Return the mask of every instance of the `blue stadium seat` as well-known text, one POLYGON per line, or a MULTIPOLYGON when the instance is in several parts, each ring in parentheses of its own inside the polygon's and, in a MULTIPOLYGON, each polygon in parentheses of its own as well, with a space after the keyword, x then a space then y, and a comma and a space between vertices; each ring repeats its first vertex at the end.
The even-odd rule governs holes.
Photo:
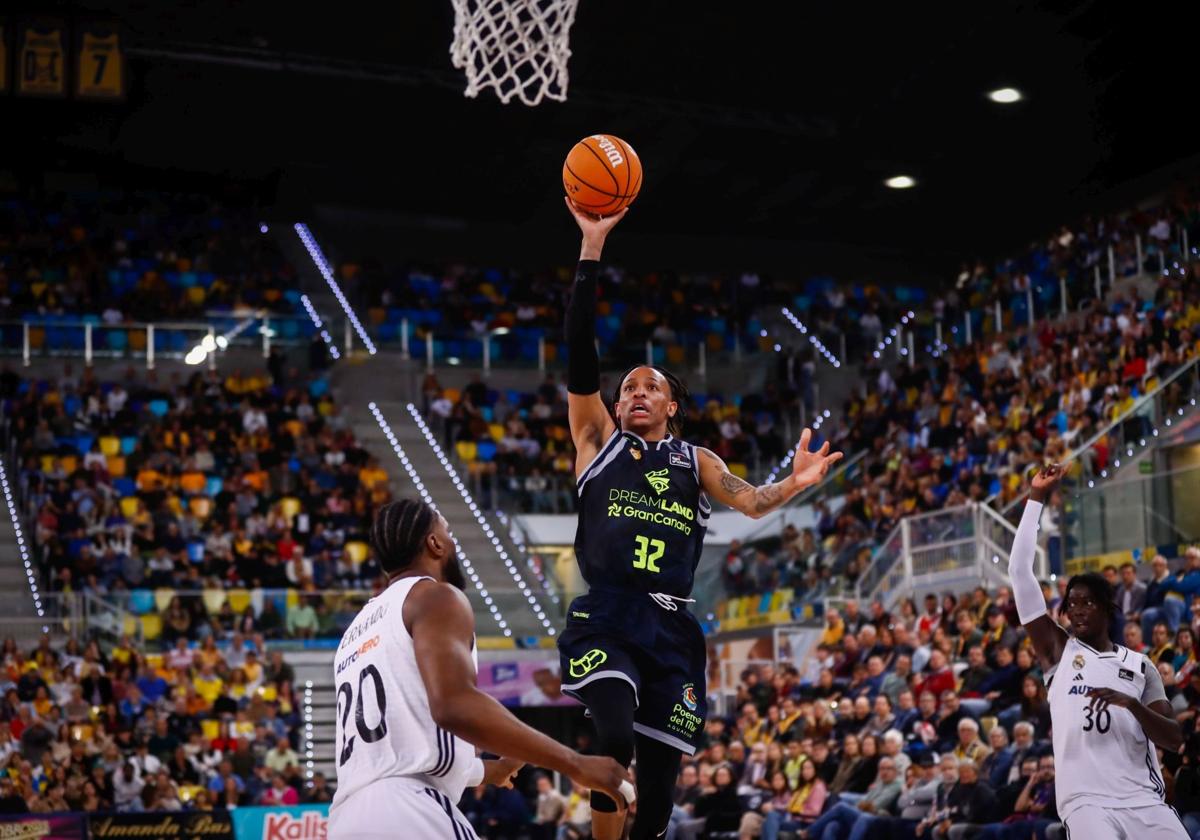
POLYGON ((113 486, 117 493, 121 497, 132 496, 136 494, 136 485, 133 479, 128 477, 121 477, 113 480, 113 486))
POLYGON ((127 456, 133 454, 137 446, 137 438, 131 436, 121 437, 121 451, 122 455, 127 456))
POLYGON ((150 412, 159 418, 164 417, 169 410, 169 403, 165 400, 158 399, 150 401, 148 407, 150 412))
POLYGON ((142 615, 156 611, 154 595, 153 590, 143 589, 132 589, 129 594, 129 605, 130 611, 137 615, 142 615))

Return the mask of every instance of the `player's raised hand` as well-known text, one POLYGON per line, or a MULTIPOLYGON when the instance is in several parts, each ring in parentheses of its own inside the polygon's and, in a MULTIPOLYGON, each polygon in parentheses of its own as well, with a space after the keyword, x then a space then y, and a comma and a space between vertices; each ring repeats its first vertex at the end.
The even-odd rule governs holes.
POLYGON ((614 226, 624 218, 628 211, 627 207, 614 214, 604 217, 595 216, 580 209, 567 197, 563 197, 567 207, 583 234, 584 252, 580 259, 593 258, 598 259, 600 250, 607 236, 614 226))
POLYGON ((621 807, 628 805, 632 798, 633 787, 628 771, 620 764, 609 756, 588 756, 578 755, 576 759, 576 766, 573 772, 569 774, 572 780, 591 790, 597 790, 609 797, 621 807))
POLYGON ((525 764, 522 760, 510 758, 502 758, 494 760, 483 760, 484 772, 483 784, 511 789, 516 775, 525 764))
POLYGON ((811 429, 806 429, 802 432, 792 464, 792 474, 794 479, 805 486, 815 484, 825 477, 831 467, 844 456, 841 451, 830 452, 830 444, 827 439, 816 452, 810 451, 812 435, 811 429))
POLYGON ((1063 477, 1065 470, 1062 464, 1053 463, 1042 468, 1034 477, 1031 482, 1030 500, 1044 502, 1058 485, 1063 477))

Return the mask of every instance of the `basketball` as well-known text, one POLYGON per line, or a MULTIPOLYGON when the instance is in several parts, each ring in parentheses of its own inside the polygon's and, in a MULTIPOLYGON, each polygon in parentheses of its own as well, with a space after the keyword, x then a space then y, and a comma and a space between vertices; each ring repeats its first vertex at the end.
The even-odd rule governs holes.
POLYGON ((563 184, 567 195, 580 209, 598 216, 607 216, 620 211, 632 203, 639 193, 642 182, 642 167, 638 155, 628 143, 613 135, 596 134, 586 137, 574 145, 568 154, 563 166, 563 184))

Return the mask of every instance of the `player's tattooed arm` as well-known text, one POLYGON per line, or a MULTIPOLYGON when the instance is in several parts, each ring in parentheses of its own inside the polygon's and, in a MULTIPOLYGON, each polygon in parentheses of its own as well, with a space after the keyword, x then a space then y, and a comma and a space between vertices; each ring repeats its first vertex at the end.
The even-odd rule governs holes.
POLYGON ((815 452, 810 451, 811 431, 807 429, 803 432, 797 447, 790 474, 781 481, 756 487, 731 473, 722 459, 706 448, 697 448, 701 456, 700 477, 702 489, 712 497, 752 518, 758 518, 780 507, 804 489, 822 480, 831 468, 842 456, 842 452, 831 452, 828 440, 815 452))
POLYGON ((781 506, 803 488, 788 479, 778 483, 755 486, 731 473, 722 459, 706 448, 698 448, 701 458, 700 472, 702 489, 712 497, 751 518, 758 518, 781 506))

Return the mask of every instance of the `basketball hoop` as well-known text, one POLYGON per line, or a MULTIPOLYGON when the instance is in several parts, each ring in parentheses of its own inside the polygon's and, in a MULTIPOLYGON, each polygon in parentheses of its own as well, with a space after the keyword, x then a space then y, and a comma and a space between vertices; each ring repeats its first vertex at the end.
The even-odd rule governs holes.
POLYGON ((453 66, 466 72, 465 96, 473 98, 484 88, 491 87, 502 102, 507 103, 515 96, 527 106, 536 106, 546 97, 565 102, 568 83, 569 35, 579 0, 451 0, 455 13, 454 40, 450 49, 453 66))

